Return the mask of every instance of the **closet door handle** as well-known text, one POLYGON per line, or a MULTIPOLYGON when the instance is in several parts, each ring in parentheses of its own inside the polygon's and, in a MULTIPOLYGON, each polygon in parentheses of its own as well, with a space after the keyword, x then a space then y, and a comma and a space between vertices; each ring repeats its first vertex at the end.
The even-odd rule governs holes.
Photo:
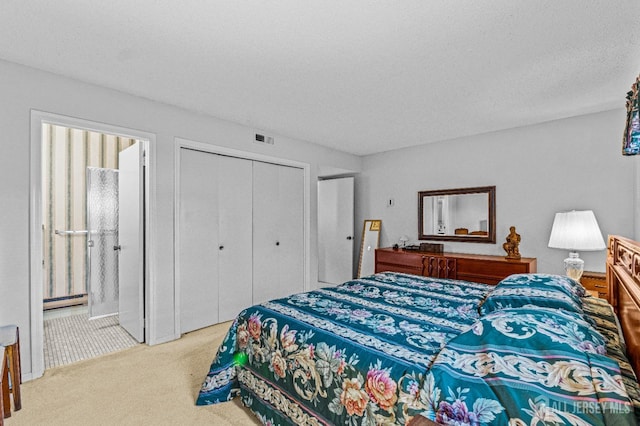
MULTIPOLYGON (((121 250, 121 246, 119 245, 114 245, 113 247, 114 251, 119 251, 121 250)), ((91 248, 93 245, 92 243, 91 248)))
POLYGON ((275 245, 278 246, 280 245, 280 243, 278 240, 275 245))
POLYGON ((221 244, 219 247, 219 250, 223 250, 224 248, 223 244, 222 246, 221 244))
POLYGON ((352 240, 352 237, 351 236, 347 236, 346 239, 348 240, 352 240))

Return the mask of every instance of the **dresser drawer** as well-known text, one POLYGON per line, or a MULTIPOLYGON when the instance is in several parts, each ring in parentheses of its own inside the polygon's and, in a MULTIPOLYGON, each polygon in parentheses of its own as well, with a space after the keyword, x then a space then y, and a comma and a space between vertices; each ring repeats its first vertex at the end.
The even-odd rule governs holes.
POLYGON ((423 270, 422 263, 422 254, 411 253, 400 251, 386 251, 376 250, 375 272, 396 272, 417 275, 421 275, 423 270))
POLYGON ((467 275, 469 276, 480 275, 484 276, 486 280, 481 282, 492 281, 488 283, 494 284, 498 282, 509 275, 520 273, 526 273, 531 272, 528 263, 502 261, 500 262, 483 259, 481 260, 464 258, 466 259, 458 259, 457 266, 459 279, 464 279, 460 277, 467 275))
POLYGON ((421 269, 422 267, 422 261, 423 255, 416 253, 398 252, 386 251, 376 251, 376 263, 394 264, 421 269))
POLYGON ((585 271, 581 277, 580 281, 587 291, 593 292, 597 292, 598 297, 609 300, 609 290, 608 285, 606 279, 606 274, 599 272, 593 272, 585 271))
POLYGON ((409 267, 401 265, 381 263, 376 263, 375 273, 384 272, 394 272, 410 274, 415 275, 422 275, 422 268, 413 267, 409 267))

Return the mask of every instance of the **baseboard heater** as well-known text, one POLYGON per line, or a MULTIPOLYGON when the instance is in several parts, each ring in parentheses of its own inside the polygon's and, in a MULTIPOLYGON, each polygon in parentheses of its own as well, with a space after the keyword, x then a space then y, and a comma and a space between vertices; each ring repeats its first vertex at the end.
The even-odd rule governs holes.
POLYGON ((85 294, 80 294, 60 297, 52 298, 48 298, 43 300, 43 308, 45 311, 48 310, 60 308, 87 304, 88 300, 88 296, 85 292, 85 294))

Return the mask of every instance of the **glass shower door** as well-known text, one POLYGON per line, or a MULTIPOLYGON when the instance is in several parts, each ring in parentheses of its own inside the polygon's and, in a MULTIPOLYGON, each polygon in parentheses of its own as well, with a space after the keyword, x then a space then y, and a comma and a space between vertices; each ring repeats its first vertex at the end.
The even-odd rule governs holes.
POLYGON ((118 240, 118 170, 102 168, 87 167, 87 225, 88 233, 87 266, 87 285, 89 318, 97 318, 117 314, 119 309, 118 260, 119 249, 118 240))

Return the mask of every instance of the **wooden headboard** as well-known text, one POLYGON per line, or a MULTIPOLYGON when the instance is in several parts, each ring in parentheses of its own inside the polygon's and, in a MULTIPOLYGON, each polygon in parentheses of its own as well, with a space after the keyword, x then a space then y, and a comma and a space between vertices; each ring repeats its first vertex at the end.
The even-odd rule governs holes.
POLYGON ((608 243, 608 250, 606 270, 607 282, 609 287, 610 301, 615 310, 623 332, 627 347, 627 355, 636 374, 640 378, 640 243, 620 236, 609 236, 608 243))

